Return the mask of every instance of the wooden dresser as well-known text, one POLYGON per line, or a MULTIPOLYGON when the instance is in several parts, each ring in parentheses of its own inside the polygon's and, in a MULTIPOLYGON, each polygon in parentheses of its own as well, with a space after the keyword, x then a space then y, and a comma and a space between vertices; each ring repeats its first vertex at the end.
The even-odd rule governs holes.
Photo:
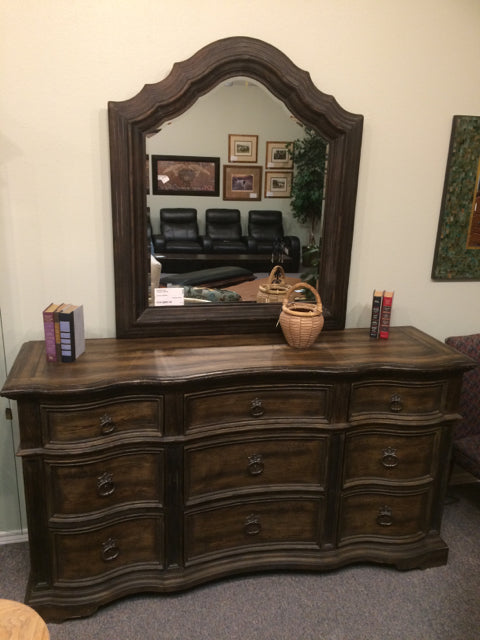
POLYGON ((439 535, 449 467, 449 453, 463 371, 473 366, 469 359, 412 327, 392 328, 389 341, 370 340, 367 328, 323 333, 313 348, 300 352, 285 345, 281 336, 265 337, 182 339, 181 347, 164 339, 88 340, 86 353, 72 364, 47 364, 42 341, 24 344, 1 393, 18 401, 32 569, 25 601, 49 621, 88 615, 115 598, 143 591, 167 592, 186 588, 218 577, 260 570, 325 570, 360 561, 392 564, 401 569, 440 565, 447 561, 448 547, 439 535))

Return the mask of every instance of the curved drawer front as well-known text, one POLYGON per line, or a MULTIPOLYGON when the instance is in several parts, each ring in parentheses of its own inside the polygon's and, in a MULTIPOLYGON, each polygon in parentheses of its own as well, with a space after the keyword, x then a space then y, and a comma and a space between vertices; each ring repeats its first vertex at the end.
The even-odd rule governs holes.
POLYGON ((164 568, 164 530, 163 517, 156 518, 152 517, 126 521, 92 531, 77 533, 55 532, 54 537, 56 559, 55 581, 75 581, 87 578, 93 578, 113 571, 117 572, 123 568, 128 568, 135 564, 150 565, 154 569, 164 568))
POLYGON ((201 496, 206 496, 225 491, 230 492, 243 489, 253 489, 276 485, 303 487, 308 486, 319 489, 325 487, 326 463, 328 436, 323 436, 315 439, 260 439, 244 440, 240 443, 187 446, 185 452, 185 501, 201 496))
POLYGON ((104 456, 86 461, 73 458, 68 462, 58 462, 51 460, 46 462, 47 475, 50 481, 50 493, 51 498, 50 515, 68 515, 94 512, 129 503, 136 504, 148 501, 161 506, 164 499, 164 451, 156 453, 139 452, 119 454, 118 451, 110 456, 104 456))
POLYGON ((407 416, 417 415, 423 417, 430 415, 441 414, 444 403, 444 399, 446 392, 446 383, 441 382, 429 383, 425 382, 417 383, 371 381, 353 384, 350 405, 350 419, 361 418, 369 414, 382 414, 391 416, 397 419, 407 416))
POLYGON ((41 404, 41 411, 45 442, 79 442, 97 438, 104 438, 111 435, 133 432, 144 431, 161 433, 163 429, 163 397, 125 396, 118 400, 76 405, 72 404, 59 405, 41 404))
POLYGON ((185 516, 185 556, 187 562, 212 554, 247 552, 249 547, 260 549, 299 548, 318 549, 321 533, 324 507, 323 500, 290 499, 246 503, 239 505, 195 512, 185 516))
POLYGON ((414 540, 424 537, 427 532, 427 524, 430 518, 430 489, 425 489, 416 493, 402 494, 360 493, 345 495, 341 498, 339 529, 339 542, 343 543, 384 538, 392 541, 397 540, 403 542, 414 540))
POLYGON ((255 422, 259 423, 269 420, 281 419, 285 420, 292 419, 304 420, 315 419, 322 423, 330 422, 332 388, 328 386, 310 386, 281 385, 273 387, 254 387, 234 389, 213 393, 202 393, 186 394, 185 399, 185 424, 187 430, 194 430, 215 425, 219 426, 242 422, 255 422))
POLYGON ((381 433, 370 432, 350 433, 346 436, 344 471, 344 486, 356 481, 364 481, 387 480, 391 482, 420 479, 433 479, 437 465, 440 439, 440 430, 433 430, 426 433, 402 433, 383 429, 381 433))

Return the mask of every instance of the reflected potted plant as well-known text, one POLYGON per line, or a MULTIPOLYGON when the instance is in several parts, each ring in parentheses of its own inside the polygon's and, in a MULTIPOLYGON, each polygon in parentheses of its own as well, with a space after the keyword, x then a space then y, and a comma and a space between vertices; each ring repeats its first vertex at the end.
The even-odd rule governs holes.
POLYGON ((320 259, 321 243, 320 234, 324 200, 325 176, 327 157, 327 143, 311 128, 304 126, 305 135, 289 143, 288 147, 294 161, 294 172, 291 190, 291 204, 293 215, 301 224, 309 225, 309 236, 308 245, 302 248, 302 264, 309 269, 301 275, 302 279, 312 285, 318 286, 318 271, 320 259))

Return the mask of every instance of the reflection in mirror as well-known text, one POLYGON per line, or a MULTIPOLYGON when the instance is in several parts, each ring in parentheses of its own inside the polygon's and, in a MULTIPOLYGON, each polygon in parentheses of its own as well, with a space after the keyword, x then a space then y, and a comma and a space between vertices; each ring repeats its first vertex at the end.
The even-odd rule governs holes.
MULTIPOLYGON (((322 248, 318 267, 319 283, 325 318, 325 330, 340 329, 345 326, 347 295, 363 122, 363 117, 343 109, 332 96, 323 93, 315 87, 308 73, 300 69, 278 49, 262 41, 246 37, 232 37, 209 44, 185 61, 175 64, 167 78, 155 84, 147 85, 135 96, 121 102, 108 102, 109 123, 117 337, 166 336, 279 332, 277 323, 280 307, 276 304, 197 304, 186 307, 160 308, 149 305, 149 276, 151 256, 146 240, 148 230, 145 162, 147 137, 159 128, 166 132, 169 123, 187 113, 199 100, 232 78, 247 78, 267 89, 299 123, 315 131, 328 143, 328 166, 322 227, 322 248)), ((238 205, 227 199, 243 190, 246 197, 240 204, 258 212, 257 219, 265 215, 267 201, 261 199, 259 162, 245 172, 237 159, 229 157, 225 167, 227 205, 238 205)), ((237 134, 233 141, 236 154, 251 157, 258 140, 260 133, 228 129, 230 134, 237 134)), ((158 177, 150 186, 160 187, 158 177)), ((188 181, 188 171, 182 175, 188 181)))
MULTIPOLYGON (((236 301, 256 301, 255 290, 264 283, 275 264, 281 264, 288 282, 309 277, 302 261, 302 249, 311 244, 311 229, 309 224, 299 222, 292 213, 290 196, 293 176, 293 164, 291 160, 292 142, 305 137, 305 129, 280 101, 261 84, 245 77, 234 77, 223 82, 202 97, 187 111, 146 136, 147 175, 148 245, 153 253, 152 272, 162 269, 161 283, 168 286, 171 275, 219 267, 243 267, 255 276, 257 283, 238 287, 238 297, 230 295, 217 295, 198 286, 196 291, 186 290, 193 300, 236 301), (257 253, 259 247, 249 239, 249 211, 278 211, 283 235, 274 238, 279 250, 257 253), (236 167, 244 173, 251 165, 259 169, 262 181, 259 201, 245 200, 243 191, 235 200, 224 200, 226 184, 223 167, 230 164, 233 173, 236 167), (198 228, 197 242, 180 243, 176 237, 176 247, 169 249, 162 233, 163 223, 159 218, 167 216, 165 209, 184 217, 186 208, 194 210, 198 228), (255 137, 255 154, 246 164, 242 155, 231 156, 231 140, 240 131, 239 140, 246 140, 245 150, 249 151, 249 136, 255 137), (205 179, 202 192, 202 172, 207 159, 218 160, 220 167, 217 195, 210 194, 208 181, 215 173, 204 171, 205 179)), ((317 242, 321 233, 321 223, 317 223, 317 242)), ((154 296, 150 294, 149 301, 153 305, 154 296)), ((236 291, 236 283, 228 291, 236 291)))

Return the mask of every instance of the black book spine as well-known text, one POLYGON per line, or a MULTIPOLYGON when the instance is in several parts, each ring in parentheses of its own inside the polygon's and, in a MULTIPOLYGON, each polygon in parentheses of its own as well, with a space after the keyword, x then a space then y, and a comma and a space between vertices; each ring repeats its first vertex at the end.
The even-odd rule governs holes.
POLYGON ((370 337, 375 338, 379 338, 379 333, 380 317, 382 305, 383 291, 375 290, 373 294, 372 309, 370 327, 370 337))

